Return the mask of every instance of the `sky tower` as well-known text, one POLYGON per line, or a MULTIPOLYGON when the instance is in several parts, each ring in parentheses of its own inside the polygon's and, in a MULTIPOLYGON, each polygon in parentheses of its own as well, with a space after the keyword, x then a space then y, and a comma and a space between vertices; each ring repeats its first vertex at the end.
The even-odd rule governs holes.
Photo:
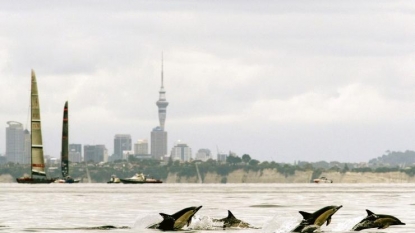
POLYGON ((160 124, 159 126, 154 128, 151 133, 151 154, 153 159, 159 160, 163 160, 167 155, 167 133, 164 129, 166 117, 166 107, 168 106, 168 102, 166 101, 164 85, 163 68, 163 54, 162 54, 161 77, 161 87, 159 93, 159 100, 155 103, 158 107, 159 122, 160 124))
POLYGON ((160 126, 161 129, 164 130, 166 115, 166 109, 168 105, 168 103, 166 100, 164 85, 163 68, 163 53, 162 55, 161 74, 161 87, 159 93, 159 99, 156 103, 156 104, 158 107, 158 111, 160 126))

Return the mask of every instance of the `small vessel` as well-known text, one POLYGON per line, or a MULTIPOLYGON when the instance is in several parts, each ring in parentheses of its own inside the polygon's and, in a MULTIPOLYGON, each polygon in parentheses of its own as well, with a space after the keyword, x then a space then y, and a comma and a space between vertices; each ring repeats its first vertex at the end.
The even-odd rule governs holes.
POLYGON ((54 182, 55 179, 51 178, 47 178, 45 170, 45 166, 43 148, 41 126, 40 109, 38 93, 36 77, 34 72, 32 69, 31 74, 31 136, 31 176, 25 176, 16 179, 18 183, 35 184, 46 184, 54 182))
POLYGON ((121 183, 120 179, 114 175, 112 175, 110 181, 106 182, 109 183, 121 183))
POLYGON ((316 183, 333 183, 333 182, 332 180, 327 178, 323 176, 317 179, 314 179, 313 182, 316 183))
POLYGON ((64 106, 63 115, 63 119, 62 138, 62 142, 61 163, 61 168, 62 176, 63 178, 56 179, 53 183, 79 183, 78 179, 76 180, 69 176, 69 128, 68 107, 68 101, 66 101, 64 106))
POLYGON ((128 178, 120 179, 121 182, 125 184, 137 184, 154 183, 163 183, 162 181, 157 179, 151 178, 146 177, 143 173, 138 173, 133 176, 134 177, 128 178))

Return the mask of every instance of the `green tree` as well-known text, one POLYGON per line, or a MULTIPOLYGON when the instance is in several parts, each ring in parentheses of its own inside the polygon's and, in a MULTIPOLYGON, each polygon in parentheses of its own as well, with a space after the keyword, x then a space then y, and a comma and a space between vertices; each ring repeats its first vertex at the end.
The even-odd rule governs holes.
POLYGON ((238 164, 242 162, 242 159, 241 158, 237 156, 231 156, 233 155, 229 156, 228 155, 226 162, 230 164, 234 165, 238 164))
POLYGON ((350 170, 347 164, 345 164, 343 170, 342 169, 341 173, 345 173, 349 171, 350 170))
POLYGON ((253 166, 257 166, 260 162, 257 160, 253 159, 249 161, 249 165, 253 166))
POLYGON ((249 154, 244 154, 242 157, 242 161, 247 164, 248 164, 251 159, 251 158, 249 154))

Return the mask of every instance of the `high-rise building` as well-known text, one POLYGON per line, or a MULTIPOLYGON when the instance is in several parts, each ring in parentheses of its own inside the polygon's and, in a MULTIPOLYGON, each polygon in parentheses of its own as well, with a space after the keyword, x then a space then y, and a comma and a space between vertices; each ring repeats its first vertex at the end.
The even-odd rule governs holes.
POLYGON ((159 160, 163 160, 165 158, 163 157, 167 155, 167 132, 163 130, 159 127, 157 127, 152 130, 151 135, 151 154, 153 159, 159 160))
POLYGON ((103 162, 107 162, 108 160, 108 153, 106 148, 105 145, 84 145, 84 161, 89 162, 87 161, 92 161, 96 163, 103 162))
POLYGON ((165 131, 166 109, 169 103, 166 100, 166 92, 164 88, 163 63, 163 58, 162 56, 161 77, 161 87, 159 93, 159 99, 156 103, 157 107, 158 105, 159 126, 154 128, 151 133, 151 152, 152 158, 158 160, 162 160, 167 154, 167 132, 165 131))
POLYGON ((31 135, 29 131, 30 130, 25 129, 24 132, 24 144, 25 142, 24 149, 24 156, 23 163, 26 164, 30 164, 31 162, 31 135))
POLYGON ((190 161, 192 158, 192 152, 190 147, 185 143, 178 141, 172 149, 171 154, 172 161, 173 160, 178 160, 183 162, 188 161, 190 161))
POLYGON ((196 161, 197 160, 206 161, 210 159, 212 159, 212 155, 210 150, 208 149, 199 149, 195 156, 196 161))
MULTIPOLYGON (((72 153, 73 153, 76 152, 74 153, 79 153, 81 161, 82 161, 82 144, 69 144, 69 153, 73 152, 72 153)), ((68 159, 72 162, 77 162, 72 160, 71 159, 71 158, 68 159)), ((78 159, 73 158, 76 160, 78 159)))
POLYGON ((134 154, 137 155, 147 155, 148 153, 148 140, 146 139, 141 139, 143 140, 138 140, 134 145, 134 154))
POLYGON ((226 162, 228 155, 223 153, 218 153, 217 156, 217 161, 220 162, 226 162))
POLYGON ((7 159, 6 156, 4 156, 0 154, 0 164, 6 164, 7 163, 7 159))
POLYGON ((69 152, 69 161, 71 162, 80 163, 82 161, 82 157, 80 152, 79 152, 74 149, 70 149, 69 152))
POLYGON ((6 129, 6 157, 8 162, 18 163, 22 164, 26 164, 30 162, 30 158, 25 158, 25 134, 23 129, 23 125, 21 123, 13 121, 10 121, 6 123, 9 125, 6 129))
POLYGON ((132 143, 131 136, 128 134, 116 134, 114 138, 114 147, 113 160, 120 160, 125 159, 123 156, 123 151, 131 151, 132 149, 132 143))

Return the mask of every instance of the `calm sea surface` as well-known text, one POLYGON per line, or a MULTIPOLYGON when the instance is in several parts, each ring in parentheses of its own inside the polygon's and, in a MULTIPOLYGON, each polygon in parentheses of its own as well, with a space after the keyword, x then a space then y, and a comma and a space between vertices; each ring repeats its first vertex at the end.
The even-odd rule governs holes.
POLYGON ((277 233, 288 232, 301 221, 299 210, 313 212, 327 205, 344 205, 334 216, 329 226, 323 226, 321 230, 325 232, 347 232, 366 215, 365 209, 369 209, 376 213, 394 215, 407 224, 406 226, 392 226, 383 230, 371 229, 362 232, 415 232, 415 184, 140 184, 63 184, 32 185, 12 183, 14 184, 0 184, 0 232, 62 232, 66 233, 77 232, 93 233, 98 232, 161 232, 158 230, 146 229, 147 225, 161 221, 160 212, 172 214, 186 207, 203 205, 185 232, 224 232, 223 230, 212 222, 211 218, 225 218, 229 209, 237 217, 260 229, 232 229, 225 232, 251 232, 277 233), (112 224, 117 227, 129 227, 126 229, 98 230, 89 228, 112 224))

